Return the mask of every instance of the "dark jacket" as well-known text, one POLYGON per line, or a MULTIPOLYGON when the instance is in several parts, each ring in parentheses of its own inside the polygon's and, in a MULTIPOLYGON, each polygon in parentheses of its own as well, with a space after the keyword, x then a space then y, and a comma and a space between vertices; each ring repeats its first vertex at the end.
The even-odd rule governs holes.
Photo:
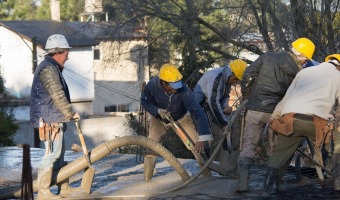
POLYGON ((170 112, 172 117, 175 121, 181 119, 189 111, 193 119, 197 125, 197 130, 199 135, 210 135, 211 133, 209 127, 208 121, 203 109, 197 102, 193 93, 187 86, 183 84, 183 87, 178 90, 172 95, 166 93, 166 91, 161 84, 159 77, 153 77, 147 84, 141 97, 141 102, 146 111, 147 111, 154 117, 158 118, 158 108, 164 109, 170 112))
POLYGON ((292 53, 284 51, 285 52, 268 52, 261 56, 256 60, 252 64, 246 68, 241 84, 242 94, 244 98, 248 99, 248 102, 245 107, 249 110, 271 113, 274 111, 276 105, 281 101, 285 94, 289 86, 292 82, 296 75, 302 68, 300 64, 292 53))
POLYGON ((30 120, 34 128, 39 126, 39 118, 42 118, 44 122, 48 123, 53 122, 63 122, 68 121, 72 118, 74 114, 71 107, 69 90, 67 85, 60 70, 58 63, 51 57, 47 55, 43 61, 39 64, 35 71, 32 85, 31 94, 30 116, 30 120))

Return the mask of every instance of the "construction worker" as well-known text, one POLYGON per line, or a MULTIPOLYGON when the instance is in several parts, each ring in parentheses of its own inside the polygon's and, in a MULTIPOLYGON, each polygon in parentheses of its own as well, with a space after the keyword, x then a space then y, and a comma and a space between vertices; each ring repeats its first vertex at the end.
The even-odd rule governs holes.
POLYGON ((208 111, 212 114, 214 120, 214 124, 218 126, 219 130, 228 125, 228 120, 227 115, 232 112, 232 108, 228 104, 229 94, 231 89, 231 85, 242 79, 243 74, 247 65, 247 63, 240 59, 235 60, 230 62, 227 66, 207 71, 200 79, 194 89, 195 96, 197 100, 203 108, 206 103, 209 107, 208 111))
MULTIPOLYGON (((152 79, 146 85, 141 97, 141 102, 146 111, 150 113, 149 130, 148 138, 153 140, 159 142, 166 131, 162 122, 169 123, 162 117, 166 114, 170 114, 172 118, 180 124, 192 139, 195 144, 195 151, 200 154, 204 151, 205 142, 213 139, 209 127, 208 121, 204 111, 197 102, 193 93, 181 80, 183 76, 174 64, 164 64, 159 71, 159 76, 152 79), (197 131, 195 125, 195 124, 197 124, 197 131)), ((150 180, 152 177, 155 165, 155 157, 157 156, 148 151, 147 154, 144 158, 144 180, 150 180)))
MULTIPOLYGON (((249 171, 255 155, 255 150, 263 132, 264 128, 270 121, 270 117, 276 105, 280 102, 297 73, 302 69, 302 65, 312 58, 315 48, 314 42, 306 38, 299 38, 292 43, 291 51, 273 52, 268 52, 262 55, 250 65, 246 69, 241 84, 242 97, 249 100, 245 106, 246 110, 244 133, 242 140, 242 145, 238 162, 238 181, 236 191, 237 193, 249 191, 249 185, 248 181, 249 177, 249 171)), ((270 140, 270 152, 273 147, 274 143, 270 140)), ((270 129, 268 134, 272 135, 272 130, 270 129)))
MULTIPOLYGON (((194 89, 195 96, 200 105, 204 108, 208 116, 211 116, 210 119, 213 137, 216 141, 222 136, 224 130, 228 124, 228 115, 232 112, 232 108, 229 104, 229 97, 231 90, 231 86, 238 81, 242 79, 243 74, 247 65, 248 64, 241 59, 237 59, 230 62, 226 66, 207 71, 200 79, 194 89)), ((219 155, 220 157, 220 164, 226 168, 231 169, 235 168, 237 162, 238 152, 234 151, 230 153, 226 150, 222 150, 219 155), (227 160, 229 158, 228 160, 235 160, 235 162, 222 162, 227 160), (231 164, 230 168, 226 165, 231 164)), ((210 147, 211 151, 213 151, 215 147, 215 142, 211 142, 210 147)), ((239 99, 233 99, 235 104, 242 99, 240 95, 239 99)), ((232 92, 234 94, 236 94, 236 88, 232 92)))
POLYGON ((59 199, 63 197, 69 197, 83 192, 79 190, 69 187, 68 179, 58 185, 60 193, 60 195, 53 194, 50 190, 50 185, 53 184, 52 179, 53 171, 55 176, 59 170, 64 164, 64 155, 65 151, 63 134, 64 134, 66 128, 64 122, 81 118, 78 113, 73 111, 71 106, 69 90, 62 74, 65 62, 67 61, 70 47, 65 37, 59 34, 54 34, 47 39, 45 48, 48 54, 46 55, 44 59, 37 67, 35 71, 31 91, 30 120, 34 128, 39 128, 40 139, 45 143, 45 154, 39 166, 37 182, 38 182, 38 200, 45 199, 59 199))
MULTIPOLYGON (((287 163, 300 143, 307 137, 311 138, 315 143, 316 151, 320 151, 323 145, 326 144, 326 149, 333 158, 334 180, 334 190, 340 190, 340 135, 339 130, 333 128, 332 123, 335 118, 339 119, 339 107, 335 110, 336 105, 340 105, 340 54, 334 54, 326 57, 325 61, 319 65, 305 69, 299 72, 290 86, 281 102, 276 107, 271 117, 271 125, 274 130, 279 133, 276 141, 276 145, 273 152, 270 156, 268 162, 268 168, 265 179, 264 189, 267 194, 275 181, 277 190, 282 190, 283 187, 281 179, 287 167, 287 163), (334 142, 334 150, 329 148, 329 142, 334 142), (285 125, 283 130, 281 124, 285 125), (326 139, 323 141, 324 136, 326 139)), ((339 121, 334 125, 339 124, 339 121)))

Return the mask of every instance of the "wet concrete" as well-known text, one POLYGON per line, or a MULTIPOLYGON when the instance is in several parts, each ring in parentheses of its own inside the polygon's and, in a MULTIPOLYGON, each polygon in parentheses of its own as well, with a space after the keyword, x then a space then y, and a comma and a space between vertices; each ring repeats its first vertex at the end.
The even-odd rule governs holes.
MULTIPOLYGON (((340 192, 333 191, 333 186, 330 179, 322 182, 318 180, 316 175, 312 171, 310 176, 306 176, 299 182, 294 182, 294 174, 291 170, 285 177, 285 181, 289 187, 284 193, 273 193, 269 198, 264 198, 260 196, 266 167, 262 165, 253 165, 251 169, 250 184, 251 193, 239 194, 234 193, 237 181, 234 176, 224 177, 213 172, 213 177, 201 177, 183 188, 174 192, 166 192, 175 188, 183 183, 180 177, 167 162, 161 158, 157 158, 156 172, 152 180, 147 182, 143 182, 143 165, 140 156, 131 155, 112 154, 93 164, 96 172, 90 195, 86 197, 73 198, 76 199, 177 199, 335 199, 340 198, 340 192)), ((18 147, 5 147, 0 149, 0 194, 9 191, 16 186, 20 186, 22 166, 22 149, 18 147)), ((36 179, 37 171, 40 160, 44 153, 44 149, 31 148, 31 159, 33 179, 36 179)), ((179 159, 190 175, 196 174, 199 170, 195 161, 190 159, 179 159)), ((65 160, 70 162, 82 156, 82 152, 66 151, 65 160)), ((82 173, 78 173, 70 177, 71 186, 76 187, 80 186, 82 173)), ((52 192, 57 193, 57 186, 52 186, 52 192)))

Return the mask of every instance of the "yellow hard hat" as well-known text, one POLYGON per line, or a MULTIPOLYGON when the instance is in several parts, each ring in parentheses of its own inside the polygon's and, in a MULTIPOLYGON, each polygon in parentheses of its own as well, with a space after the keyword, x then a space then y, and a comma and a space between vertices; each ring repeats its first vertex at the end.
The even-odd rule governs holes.
POLYGON ((229 65, 230 68, 232 72, 233 72, 237 79, 241 80, 243 76, 245 69, 247 65, 247 63, 241 59, 237 59, 235 60, 230 62, 229 65))
POLYGON ((167 63, 162 66, 159 73, 159 78, 164 81, 171 83, 180 81, 181 80, 183 76, 182 75, 179 71, 175 65, 167 63))
POLYGON ((297 51, 301 53, 310 60, 311 60, 315 50, 315 46, 313 42, 310 40, 306 38, 300 38, 296 40, 292 43, 292 45, 297 51))
POLYGON ((331 58, 336 58, 340 63, 340 54, 333 54, 331 55, 330 55, 325 58, 325 62, 329 61, 331 58))

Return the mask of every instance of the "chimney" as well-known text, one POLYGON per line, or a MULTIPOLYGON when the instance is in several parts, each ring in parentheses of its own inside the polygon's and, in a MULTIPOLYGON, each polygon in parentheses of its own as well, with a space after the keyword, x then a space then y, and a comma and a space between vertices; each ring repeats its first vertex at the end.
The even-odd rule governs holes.
POLYGON ((96 13, 103 12, 102 0, 85 0, 85 12, 90 13, 96 13))
POLYGON ((60 21, 60 1, 58 0, 51 0, 50 2, 51 18, 51 19, 56 21, 60 21))
POLYGON ((104 13, 103 11, 102 0, 85 0, 85 9, 83 13, 81 13, 81 20, 82 22, 91 20, 92 22, 100 20, 101 15, 105 15, 106 21, 107 23, 108 19, 108 13, 106 12, 104 13))

